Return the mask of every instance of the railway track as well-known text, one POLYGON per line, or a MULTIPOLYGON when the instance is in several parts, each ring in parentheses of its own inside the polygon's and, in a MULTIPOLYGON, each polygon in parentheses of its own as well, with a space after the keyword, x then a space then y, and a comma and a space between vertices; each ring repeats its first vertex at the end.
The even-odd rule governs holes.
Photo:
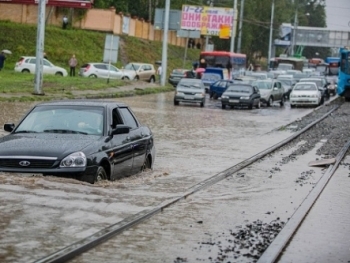
MULTIPOLYGON (((64 262, 72 259, 83 253, 88 251, 100 244, 122 233, 126 230, 139 224, 170 207, 174 206, 181 201, 198 192, 212 186, 217 183, 251 165, 266 156, 270 154, 289 143, 328 117, 337 110, 341 106, 333 106, 328 112, 302 129, 296 132, 288 138, 261 152, 216 175, 193 186, 184 193, 179 196, 159 205, 153 209, 143 211, 107 227, 86 238, 83 239, 36 261, 36 263, 53 262, 64 262)), ((275 240, 261 257, 258 262, 273 262, 274 258, 278 258, 283 248, 296 230, 302 220, 310 209, 312 205, 320 194, 339 164, 349 146, 347 143, 337 157, 337 161, 335 165, 330 166, 326 173, 322 176, 322 183, 317 185, 304 203, 303 209, 293 215, 293 219, 289 221, 275 240)))

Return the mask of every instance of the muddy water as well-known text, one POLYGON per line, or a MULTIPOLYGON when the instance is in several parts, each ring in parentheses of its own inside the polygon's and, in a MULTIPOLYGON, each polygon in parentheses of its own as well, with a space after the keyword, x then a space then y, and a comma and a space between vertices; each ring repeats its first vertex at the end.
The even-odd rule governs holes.
MULTIPOLYGON (((154 170, 117 181, 91 185, 66 178, 48 177, 0 173, 0 206, 3 215, 0 220, 1 235, 0 262, 27 262, 38 258, 92 234, 104 227, 117 222, 136 213, 155 206, 167 199, 175 197, 197 183, 241 161, 291 135, 288 130, 278 128, 302 117, 313 109, 292 109, 287 105, 283 107, 275 106, 268 108, 249 110, 244 109, 222 110, 219 102, 208 100, 205 109, 195 105, 187 105, 173 106, 173 93, 118 99, 130 105, 140 120, 152 128, 155 138, 157 153, 154 170)), ((1 103, 0 123, 18 121, 33 103, 1 103)), ((257 180, 258 189, 246 188, 247 194, 256 192, 266 196, 266 190, 274 187, 257 180)), ((262 206, 251 201, 249 211, 262 206)), ((227 210, 227 215, 243 213, 239 210, 227 210)), ((238 200, 249 201, 245 195, 238 195, 238 200)), ((211 211, 203 220, 213 220, 211 211)), ((237 204, 233 207, 245 207, 247 202, 237 204)), ((211 196, 203 199, 209 201, 200 205, 209 205, 211 196)), ((217 194, 216 199, 225 199, 225 195, 217 194)))
MULTIPOLYGON (((323 174, 323 170, 319 168, 311 168, 307 166, 308 161, 314 159, 317 150, 322 144, 317 145, 315 149, 291 162, 282 164, 280 160, 298 148, 303 147, 303 142, 293 148, 276 153, 218 183, 206 190, 201 191, 191 196, 176 206, 164 210, 162 214, 157 215, 143 224, 129 230, 117 237, 72 261, 78 263, 100 260, 109 262, 254 262, 254 256, 258 257, 260 254, 255 244, 264 238, 256 232, 252 238, 238 237, 238 232, 260 220, 263 226, 272 222, 277 222, 284 225, 292 215, 323 174)), ((271 231, 272 238, 275 233, 271 231)), ((301 260, 295 262, 306 262, 301 260)))

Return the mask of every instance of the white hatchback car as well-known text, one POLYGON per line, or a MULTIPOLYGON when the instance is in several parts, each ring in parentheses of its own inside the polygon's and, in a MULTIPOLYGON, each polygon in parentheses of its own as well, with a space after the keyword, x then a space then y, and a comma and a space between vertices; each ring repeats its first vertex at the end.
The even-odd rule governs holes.
POLYGON ((290 102, 291 108, 293 108, 298 105, 307 106, 319 106, 322 102, 322 97, 321 92, 317 86, 316 83, 312 82, 298 82, 294 87, 290 95, 290 102))
POLYGON ((88 63, 86 64, 85 64, 80 68, 79 75, 84 77, 99 78, 121 79, 126 80, 132 80, 135 78, 136 74, 135 72, 127 72, 116 67, 112 65, 110 65, 106 63, 88 63))
MULTIPOLYGON (((16 64, 14 69, 16 72, 29 73, 35 74, 36 66, 36 57, 28 56, 22 56, 16 64)), ((43 59, 43 73, 46 74, 50 74, 60 76, 67 76, 68 74, 66 70, 66 69, 56 66, 46 59, 43 59)))

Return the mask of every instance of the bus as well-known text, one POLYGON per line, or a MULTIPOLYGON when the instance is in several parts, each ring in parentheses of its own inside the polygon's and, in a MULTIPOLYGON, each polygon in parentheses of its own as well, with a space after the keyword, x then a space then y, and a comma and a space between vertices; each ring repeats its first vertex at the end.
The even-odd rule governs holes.
POLYGON ((292 66, 289 68, 290 69, 298 70, 302 71, 302 70, 304 66, 304 59, 300 58, 290 57, 277 57, 270 59, 269 65, 269 69, 272 70, 287 70, 287 68, 280 67, 283 66, 281 65, 288 64, 292 66))
POLYGON ((232 75, 235 75, 235 73, 242 73, 245 71, 246 67, 246 63, 247 63, 245 54, 231 52, 223 51, 203 51, 200 53, 200 57, 199 59, 200 63, 204 59, 206 67, 215 67, 231 69, 232 75))
POLYGON ((340 61, 339 73, 338 75, 337 94, 340 96, 344 96, 346 101, 350 102, 350 51, 346 48, 341 48, 340 51, 340 57, 339 55, 340 61))
POLYGON ((328 63, 328 75, 331 76, 338 75, 339 67, 340 58, 338 57, 326 57, 325 60, 326 63, 328 63))

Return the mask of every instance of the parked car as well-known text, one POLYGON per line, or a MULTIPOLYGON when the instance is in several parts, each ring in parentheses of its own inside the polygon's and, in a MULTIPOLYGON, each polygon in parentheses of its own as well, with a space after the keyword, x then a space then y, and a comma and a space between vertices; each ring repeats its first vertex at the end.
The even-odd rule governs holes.
POLYGON ((125 72, 122 70, 112 65, 110 65, 106 63, 88 63, 83 65, 82 65, 79 72, 79 75, 84 77, 101 78, 119 79, 128 80, 133 80, 135 77, 135 73, 129 72, 125 72))
POLYGON ((4 124, 4 130, 11 133, 0 139, 0 172, 27 173, 37 173, 45 175, 67 176, 91 183, 107 179, 112 180, 138 173, 147 168, 152 168, 155 156, 155 149, 153 135, 150 129, 139 122, 134 114, 127 105, 112 101, 74 100, 41 103, 34 106, 24 117, 16 127, 14 123, 4 124))
POLYGON ((330 96, 328 92, 327 85, 327 81, 325 77, 323 76, 318 76, 320 77, 304 78, 299 80, 299 83, 306 82, 314 82, 317 86, 318 88, 321 92, 322 98, 322 102, 320 103, 323 103, 325 99, 329 98, 330 96))
POLYGON ((182 78, 194 78, 196 77, 194 72, 192 70, 186 69, 174 69, 170 74, 169 79, 168 77, 168 82, 175 87, 176 87, 179 82, 182 78))
POLYGON ((247 107, 250 109, 254 108, 252 107, 260 108, 260 98, 261 98, 259 90, 257 87, 247 84, 233 84, 228 87, 221 97, 222 109, 226 109, 226 106, 231 106, 229 107, 234 108, 236 106, 240 106, 247 107))
POLYGON ((234 80, 221 80, 217 81, 211 85, 209 90, 210 98, 217 99, 222 96, 222 95, 229 85, 233 84, 234 82, 234 80))
POLYGON ((126 65, 122 70, 125 74, 135 74, 134 80, 139 80, 146 81, 152 83, 154 83, 156 79, 156 71, 153 65, 152 64, 136 62, 131 62, 126 65))
POLYGON ((317 106, 321 104, 322 102, 322 97, 321 92, 315 82, 298 82, 294 87, 290 95, 290 102, 291 108, 293 108, 298 105, 306 106, 317 106))
POLYGON ((265 104, 269 107, 270 105, 271 107, 274 102, 279 102, 281 107, 282 106, 284 105, 284 89, 281 82, 277 80, 273 79, 270 79, 266 80, 259 80, 255 81, 252 85, 257 87, 259 89, 261 98, 260 97, 261 102, 265 104))
MULTIPOLYGON (((19 62, 16 62, 14 70, 17 72, 28 73, 35 74, 36 68, 36 57, 30 56, 23 56, 17 61, 19 62)), ((60 76, 67 76, 68 74, 66 70, 66 69, 56 66, 48 60, 44 58, 43 61, 43 74, 50 74, 60 76)))
POLYGON ((197 103, 199 103, 201 107, 204 107, 205 103, 205 95, 206 97, 205 87, 203 83, 200 79, 190 79, 185 78, 181 79, 176 88, 174 99, 174 105, 179 105, 180 102, 197 103))

